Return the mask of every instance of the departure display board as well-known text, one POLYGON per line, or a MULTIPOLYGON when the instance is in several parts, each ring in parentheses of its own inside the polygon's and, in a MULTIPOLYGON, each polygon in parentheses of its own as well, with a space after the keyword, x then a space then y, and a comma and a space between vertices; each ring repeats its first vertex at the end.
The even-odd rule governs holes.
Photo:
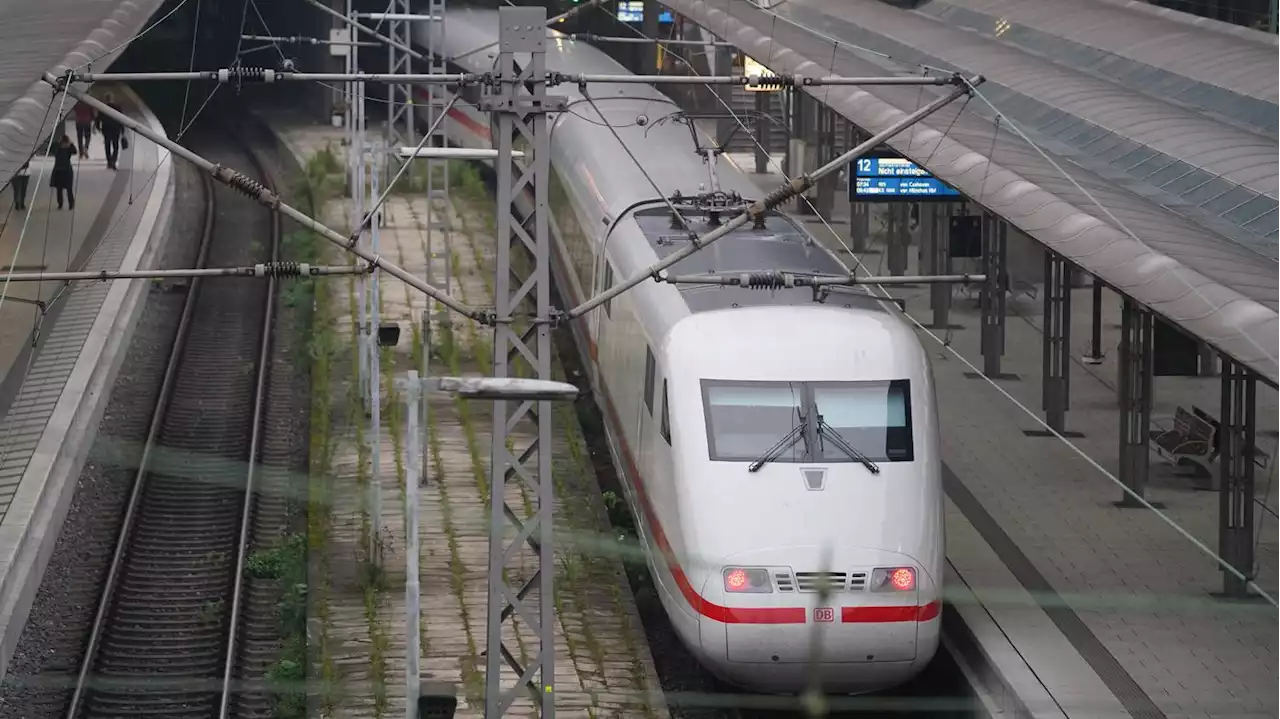
POLYGON ((935 177, 923 168, 911 161, 886 152, 877 152, 854 159, 852 165, 849 186, 849 200, 860 202, 883 202, 908 200, 917 201, 932 199, 942 201, 955 201, 961 199, 961 193, 935 177))
MULTIPOLYGON (((643 21, 644 9, 644 4, 643 0, 621 0, 618 2, 617 19, 622 22, 633 23, 639 23, 643 21)), ((664 9, 659 15, 659 23, 672 23, 674 19, 671 11, 664 9)))

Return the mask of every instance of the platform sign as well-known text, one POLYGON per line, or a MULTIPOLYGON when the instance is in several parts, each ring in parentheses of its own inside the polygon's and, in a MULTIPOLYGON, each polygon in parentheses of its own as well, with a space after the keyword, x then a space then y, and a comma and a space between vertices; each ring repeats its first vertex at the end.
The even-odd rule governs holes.
MULTIPOLYGON (((744 54, 743 56, 743 72, 745 77, 749 78, 767 76, 773 76, 776 74, 752 58, 744 54)), ((742 89, 752 92, 775 92, 782 89, 782 85, 765 85, 755 86, 747 85, 742 89)))
MULTIPOLYGON (((616 18, 620 21, 628 23, 638 23, 643 22, 644 12, 644 0, 619 0, 616 18)), ((659 15, 659 23, 670 23, 674 21, 672 11, 664 9, 659 15)))
POLYGON ((849 201, 854 202, 875 202, 936 200, 941 201, 958 201, 961 197, 961 193, 938 179, 916 163, 888 152, 878 151, 855 159, 851 168, 854 181, 849 183, 849 201))

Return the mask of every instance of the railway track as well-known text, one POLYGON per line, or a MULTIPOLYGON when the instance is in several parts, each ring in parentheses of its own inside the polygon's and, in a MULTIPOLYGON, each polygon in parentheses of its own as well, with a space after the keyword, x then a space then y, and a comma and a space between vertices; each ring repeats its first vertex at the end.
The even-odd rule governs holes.
MULTIPOLYGON (((275 618, 270 588, 241 582, 252 541, 269 541, 265 534, 280 526, 286 513, 281 491, 258 496, 265 483, 280 481, 280 471, 261 471, 260 462, 288 468, 289 441, 274 439, 272 429, 290 403, 277 401, 274 412, 270 396, 289 387, 271 359, 276 279, 221 278, 211 281, 191 280, 112 559, 66 717, 200 717, 261 714, 262 695, 232 695, 243 663, 250 678, 262 672, 262 649, 273 647, 274 635, 263 632, 265 613, 275 618)), ((196 266, 242 265, 278 259, 280 239, 279 217, 205 178, 206 213, 196 266)), ((239 168, 252 167, 260 180, 271 180, 251 152, 212 144, 205 152, 216 162, 239 168)))

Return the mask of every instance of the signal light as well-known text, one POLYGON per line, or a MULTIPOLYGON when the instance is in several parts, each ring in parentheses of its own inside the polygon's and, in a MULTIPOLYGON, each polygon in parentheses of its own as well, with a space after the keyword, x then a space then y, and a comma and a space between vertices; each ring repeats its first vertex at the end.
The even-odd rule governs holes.
POLYGON ((877 568, 872 572, 871 590, 884 592, 911 591, 916 589, 916 577, 914 568, 906 567, 898 567, 894 568, 877 568))
POLYGON ((761 568, 745 568, 734 567, 723 569, 723 580, 725 591, 731 593, 772 593, 772 587, 768 570, 761 568))

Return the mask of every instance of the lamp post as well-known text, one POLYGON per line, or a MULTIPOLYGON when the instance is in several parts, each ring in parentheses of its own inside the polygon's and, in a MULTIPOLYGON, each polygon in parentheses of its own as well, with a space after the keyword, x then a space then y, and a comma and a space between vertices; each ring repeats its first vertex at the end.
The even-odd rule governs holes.
POLYGON ((420 582, 419 563, 420 551, 419 492, 421 483, 426 476, 427 442, 420 427, 427 424, 427 396, 433 392, 471 400, 563 401, 573 400, 579 392, 574 385, 556 381, 516 378, 468 377, 421 377, 417 370, 409 370, 406 378, 397 383, 405 398, 407 425, 405 488, 406 519, 406 680, 407 718, 412 719, 418 716, 420 693, 420 582), (423 447, 416 446, 422 440, 423 447))

